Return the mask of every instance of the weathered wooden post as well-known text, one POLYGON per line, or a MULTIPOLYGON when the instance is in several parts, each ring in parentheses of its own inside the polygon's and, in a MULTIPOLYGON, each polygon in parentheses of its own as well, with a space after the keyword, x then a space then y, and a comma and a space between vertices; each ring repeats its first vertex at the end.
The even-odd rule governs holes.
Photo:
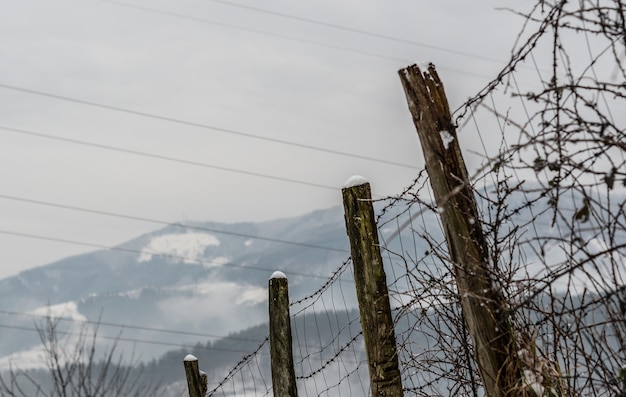
POLYGON ((292 348, 292 339, 289 308, 288 281, 287 277, 281 272, 278 271, 273 273, 269 281, 269 316, 270 338, 270 348, 273 394, 277 397, 296 397, 297 393, 292 348))
POLYGON ((461 301, 463 315, 473 344, 477 361, 487 396, 496 397, 515 394, 516 387, 519 388, 521 368, 514 346, 515 339, 502 293, 494 283, 495 268, 490 264, 487 244, 483 232, 476 203, 457 139, 456 128, 452 120, 446 95, 441 81, 434 67, 431 63, 424 72, 416 65, 400 70, 399 74, 406 96, 408 104, 421 144, 431 184, 444 228, 450 256, 454 265, 456 282, 461 301))
POLYGON ((207 388, 207 375, 201 372, 199 369, 198 359, 194 356, 189 353, 184 359, 184 365, 185 373, 188 385, 189 397, 202 397, 206 394, 207 388))
POLYGON ((370 184, 362 177, 354 176, 347 181, 342 191, 347 233, 350 241, 355 283, 365 344, 369 367, 371 396, 403 397, 403 393, 397 353, 394 327, 389 300, 388 292, 371 197, 370 184))

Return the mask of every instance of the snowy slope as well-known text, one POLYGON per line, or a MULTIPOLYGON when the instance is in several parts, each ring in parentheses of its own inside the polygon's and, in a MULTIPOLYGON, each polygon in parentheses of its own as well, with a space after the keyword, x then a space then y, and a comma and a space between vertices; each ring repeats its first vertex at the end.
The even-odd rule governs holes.
POLYGON ((321 281, 314 276, 328 276, 348 255, 348 245, 343 226, 343 215, 340 208, 313 212, 302 217, 259 223, 222 224, 209 222, 193 224, 191 228, 173 225, 139 237, 111 250, 95 252, 65 259, 0 281, 0 324, 5 325, 0 342, 0 367, 11 362, 32 366, 39 362, 40 353, 35 325, 48 314, 63 317, 67 323, 76 325, 85 320, 102 322, 97 332, 106 338, 122 337, 121 348, 132 350, 143 360, 151 359, 177 345, 192 344, 264 322, 266 317, 267 279, 276 270, 306 275, 293 280, 292 292, 295 296, 312 292, 321 281), (152 329, 185 330, 188 334, 157 333, 152 329))
MULTIPOLYGON (((4 326, 0 340, 0 366, 12 361, 32 362, 37 353, 38 338, 33 325, 48 313, 61 314, 75 324, 85 319, 102 322, 98 332, 105 338, 122 337, 120 349, 134 351, 141 360, 150 360, 175 347, 216 339, 221 336, 265 322, 267 315, 267 280, 275 270, 283 271, 290 278, 290 294, 294 300, 312 293, 349 257, 342 208, 314 211, 301 217, 258 223, 221 224, 209 222, 195 223, 187 227, 172 225, 134 239, 112 250, 95 252, 65 259, 0 281, 0 324, 4 326), (157 329, 185 332, 158 332, 157 329)), ((414 244, 408 251, 419 257, 431 248, 411 233, 437 233, 439 229, 433 214, 425 213, 422 225, 429 230, 420 230, 417 224, 403 232, 404 238, 397 238, 388 252, 407 252, 401 243, 414 244)), ((562 250, 556 246, 547 248, 543 259, 526 252, 529 273, 545 272, 547 263, 559 263, 562 250)), ((547 213, 536 221, 545 233, 554 232, 547 213)), ((605 243, 597 236, 589 236, 589 250, 600 251, 605 243)), ((512 224, 525 224, 529 218, 529 213, 521 212, 511 219, 512 224)), ((382 226, 382 236, 393 235, 398 225, 392 222, 382 226)), ((586 280, 580 276, 581 285, 586 280)))

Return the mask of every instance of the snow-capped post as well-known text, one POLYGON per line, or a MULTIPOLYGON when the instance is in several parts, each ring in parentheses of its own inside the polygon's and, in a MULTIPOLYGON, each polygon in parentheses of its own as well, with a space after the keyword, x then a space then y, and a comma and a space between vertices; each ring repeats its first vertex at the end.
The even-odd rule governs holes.
POLYGON ((403 397, 403 391, 397 353, 394 326, 392 318, 385 272, 384 271, 372 201, 370 184, 363 177, 353 176, 345 184, 342 190, 346 229, 350 242, 354 276, 361 322, 368 361, 371 396, 403 397))
POLYGON ((503 293, 495 284, 493 278, 497 270, 490 264, 488 248, 481 224, 475 198, 457 139, 456 128, 453 122, 444 88, 433 64, 422 70, 417 64, 398 71, 405 92, 410 112, 420 140, 430 181, 445 232, 450 258, 454 266, 455 277, 465 322, 474 347, 476 359, 487 397, 499 397, 512 394, 519 387, 521 368, 515 349, 515 338, 503 293))
POLYGON ((269 280, 269 312, 270 346, 271 366, 273 390, 274 396, 297 397, 297 392, 292 349, 292 338, 289 307, 288 280, 284 273, 277 271, 272 274, 269 280))
POLYGON ((184 368, 188 386, 189 397, 204 397, 206 390, 203 390, 203 380, 200 373, 199 367, 198 360, 194 355, 188 354, 184 359, 184 368))

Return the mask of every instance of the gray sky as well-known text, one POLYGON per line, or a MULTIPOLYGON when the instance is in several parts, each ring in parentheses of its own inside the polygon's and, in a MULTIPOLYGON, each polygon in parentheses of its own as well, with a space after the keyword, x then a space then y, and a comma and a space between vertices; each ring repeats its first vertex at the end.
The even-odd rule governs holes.
MULTIPOLYGON (((341 205, 340 186, 354 173, 369 178, 375 195, 391 195, 409 185, 422 165, 419 146, 396 71, 416 61, 434 61, 443 79, 453 109, 478 90, 505 64, 522 20, 508 12, 495 10, 503 1, 398 0, 391 2, 360 0, 297 2, 282 0, 225 2, 208 0, 125 0, 115 1, 91 0, 3 1, 0 19, 0 213, 1 277, 96 248, 48 239, 57 239, 112 246, 161 226, 151 223, 62 208, 67 206, 165 221, 257 221, 298 215, 317 209, 341 205)), ((506 6, 524 6, 524 2, 508 1, 506 6)))

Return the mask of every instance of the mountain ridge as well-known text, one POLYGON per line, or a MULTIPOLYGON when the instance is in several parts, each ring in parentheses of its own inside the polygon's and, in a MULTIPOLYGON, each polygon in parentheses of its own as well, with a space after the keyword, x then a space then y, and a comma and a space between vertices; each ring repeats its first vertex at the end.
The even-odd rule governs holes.
MULTIPOLYGON (((78 314, 94 322, 139 325, 146 328, 179 328, 194 332, 211 329, 210 334, 222 335, 264 322, 267 280, 275 270, 299 275, 291 282, 294 295, 310 293, 312 286, 311 279, 323 279, 348 256, 348 242, 343 226, 343 215, 340 207, 311 211, 301 216, 260 222, 221 223, 217 222, 194 222, 189 225, 172 224, 141 235, 110 249, 77 255, 24 271, 14 276, 0 280, 0 316, 7 332, 0 344, 0 357, 28 350, 39 343, 36 333, 26 338, 18 330, 12 331, 7 327, 33 327, 33 317, 17 314, 43 310, 46 306, 75 305, 78 314), (205 312, 201 315, 197 312, 200 306, 205 312)), ((137 345, 132 347, 148 360, 164 352, 163 348, 137 345)), ((137 340, 156 338, 151 332, 132 329, 124 329, 124 337, 137 340)), ((195 338, 179 338, 181 345, 195 342, 195 338)), ((103 329, 108 335, 114 331, 103 329)))

